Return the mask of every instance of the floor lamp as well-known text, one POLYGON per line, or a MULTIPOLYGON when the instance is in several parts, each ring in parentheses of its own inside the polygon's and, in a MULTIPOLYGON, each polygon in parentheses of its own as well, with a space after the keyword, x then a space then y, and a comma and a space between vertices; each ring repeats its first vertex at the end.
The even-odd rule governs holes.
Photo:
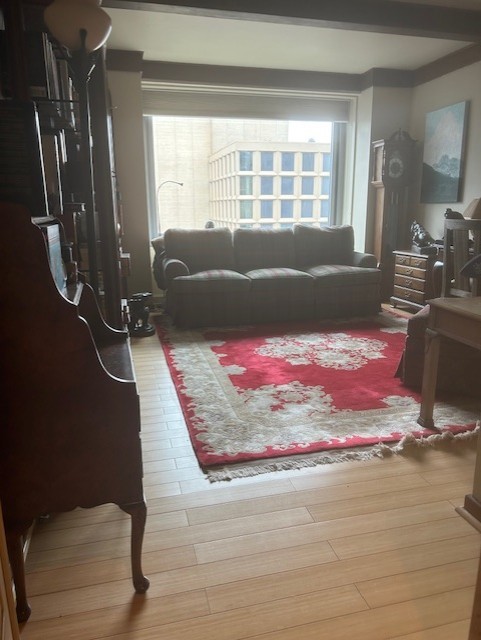
POLYGON ((97 295, 99 292, 99 286, 95 216, 95 204, 91 139, 91 128, 88 83, 96 62, 96 51, 104 45, 111 31, 111 20, 107 13, 100 8, 100 0, 55 0, 44 10, 44 21, 50 32, 62 49, 72 74, 72 80, 77 91, 79 100, 80 132, 80 145, 83 195, 85 204, 89 269, 89 282, 97 295))

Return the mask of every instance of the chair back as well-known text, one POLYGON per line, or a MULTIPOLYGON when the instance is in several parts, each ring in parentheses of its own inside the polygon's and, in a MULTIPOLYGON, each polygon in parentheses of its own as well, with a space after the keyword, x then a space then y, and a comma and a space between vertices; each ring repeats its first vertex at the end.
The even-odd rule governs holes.
POLYGON ((442 297, 467 297, 481 295, 481 276, 467 277, 461 274, 462 267, 474 256, 481 254, 481 220, 463 219, 445 219, 444 230, 444 243, 442 287, 442 297))

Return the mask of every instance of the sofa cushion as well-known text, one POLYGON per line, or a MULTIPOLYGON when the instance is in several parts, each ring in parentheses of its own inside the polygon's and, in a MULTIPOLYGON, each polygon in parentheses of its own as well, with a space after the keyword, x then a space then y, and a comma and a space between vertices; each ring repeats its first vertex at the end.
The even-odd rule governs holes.
POLYGON ((354 232, 352 226, 348 225, 331 226, 327 226, 319 228, 296 223, 293 228, 296 255, 298 267, 308 267, 317 265, 332 264, 343 264, 348 265, 352 264, 354 249, 354 232))
POLYGON ((236 268, 243 273, 257 269, 283 267, 296 268, 294 240, 292 229, 235 229, 233 236, 233 240, 236 268))
POLYGON ((331 264, 327 265, 320 265, 306 269, 306 271, 315 278, 316 286, 321 287, 344 286, 355 287, 361 284, 379 284, 381 279, 381 273, 379 269, 375 268, 370 268, 356 267, 340 264, 331 264))
POLYGON ((191 274, 212 269, 235 269, 231 230, 225 228, 216 228, 212 229, 169 229, 165 231, 164 238, 166 257, 181 260, 187 265, 191 274))
POLYGON ((251 279, 251 291, 267 290, 271 291, 276 290, 284 290, 293 288, 299 291, 308 291, 313 289, 314 279, 308 273, 289 268, 267 268, 248 271, 245 275, 251 279))
POLYGON ((199 272, 193 275, 183 276, 178 277, 170 282, 170 288, 175 294, 210 293, 236 293, 247 292, 250 290, 251 282, 249 278, 235 271, 217 269, 199 272))

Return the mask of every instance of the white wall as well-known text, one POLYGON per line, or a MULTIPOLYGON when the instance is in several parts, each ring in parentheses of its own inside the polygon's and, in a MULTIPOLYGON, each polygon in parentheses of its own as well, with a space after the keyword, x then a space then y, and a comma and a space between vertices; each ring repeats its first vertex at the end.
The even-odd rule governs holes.
POLYGON ((481 62, 479 62, 415 88, 412 96, 410 125, 409 129, 412 137, 419 141, 420 152, 417 174, 420 178, 414 188, 411 202, 413 217, 420 221, 435 238, 443 237, 444 212, 447 207, 463 212, 473 198, 481 197, 481 81, 481 62), (425 113, 466 100, 470 101, 467 129, 464 186, 461 192, 461 199, 459 203, 420 204, 420 182, 422 162, 422 146, 424 137, 425 113))
POLYGON ((356 249, 373 252, 372 238, 373 234, 374 191, 370 186, 371 174, 371 143, 375 140, 389 138, 392 134, 401 129, 409 132, 411 89, 399 88, 371 88, 364 91, 359 97, 357 104, 356 125, 357 129, 356 138, 354 181, 352 212, 352 223, 355 229, 356 249))
POLYGON ((364 252, 367 242, 367 233, 369 226, 367 222, 369 184, 371 133, 372 125, 373 91, 370 89, 363 92, 356 101, 355 126, 355 135, 353 180, 351 214, 351 219, 347 222, 354 227, 355 249, 364 252))

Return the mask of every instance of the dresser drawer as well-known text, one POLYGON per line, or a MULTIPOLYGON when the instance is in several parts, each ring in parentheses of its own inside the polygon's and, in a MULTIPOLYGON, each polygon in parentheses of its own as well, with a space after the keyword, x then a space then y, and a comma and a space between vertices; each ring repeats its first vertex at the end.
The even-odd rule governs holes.
POLYGON ((427 267, 428 262, 428 258, 419 256, 419 257, 415 256, 411 256, 410 261, 410 265, 413 267, 421 268, 422 269, 426 269, 427 267))
POLYGON ((407 301, 411 301, 421 305, 425 302, 425 297, 423 292, 405 288, 397 285, 394 285, 394 296, 403 299, 407 301))
POLYGON ((396 274, 394 281, 396 285, 407 288, 407 289, 411 289, 424 292, 426 284, 424 279, 420 279, 414 278, 407 276, 396 274))
POLYGON ((405 276, 419 279, 424 280, 426 279, 426 271, 422 269, 410 266, 396 265, 395 269, 395 273, 405 276))
POLYGON ((412 256, 408 255, 398 254, 395 259, 396 265, 401 265, 420 268, 426 270, 428 262, 428 258, 421 256, 412 256))

